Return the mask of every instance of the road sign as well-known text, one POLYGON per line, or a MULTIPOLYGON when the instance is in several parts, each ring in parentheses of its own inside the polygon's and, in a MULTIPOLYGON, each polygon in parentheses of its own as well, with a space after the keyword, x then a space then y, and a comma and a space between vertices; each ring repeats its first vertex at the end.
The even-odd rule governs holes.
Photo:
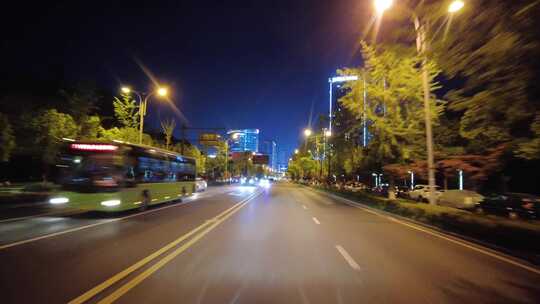
POLYGON ((201 133, 199 137, 199 143, 204 146, 218 146, 220 145, 221 137, 219 134, 213 133, 201 133))

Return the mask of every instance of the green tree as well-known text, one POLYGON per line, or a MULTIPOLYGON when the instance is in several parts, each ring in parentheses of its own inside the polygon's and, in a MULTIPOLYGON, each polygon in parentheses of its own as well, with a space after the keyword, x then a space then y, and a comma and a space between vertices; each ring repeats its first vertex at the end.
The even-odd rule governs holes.
MULTIPOLYGON (((101 130, 99 137, 106 140, 117 140, 132 143, 138 143, 139 139, 139 130, 132 128, 125 127, 121 128, 113 127, 115 128, 101 130)), ((150 146, 154 145, 154 141, 150 135, 143 133, 142 144, 150 146)))
POLYGON ((135 100, 133 99, 131 94, 126 93, 122 93, 120 98, 114 96, 113 103, 114 112, 116 118, 123 127, 130 128, 139 129, 139 108, 135 100))
POLYGON ((11 125, 8 119, 4 114, 0 113, 0 161, 5 162, 9 160, 11 154, 14 149, 16 144, 15 139, 11 125))
POLYGON ((63 138, 76 138, 79 133, 80 129, 73 118, 69 114, 61 113, 54 109, 44 111, 32 120, 31 124, 32 126, 35 146, 39 148, 39 152, 46 163, 53 163, 56 159, 59 148, 63 138))
MULTIPOLYGON (((376 49, 362 42, 362 53, 365 64, 365 69, 352 68, 337 71, 342 75, 358 75, 365 77, 366 81, 347 82, 344 86, 349 92, 339 100, 347 109, 355 115, 357 123, 357 129, 361 127, 364 116, 369 125, 369 131, 373 138, 370 142, 368 148, 369 153, 367 157, 373 163, 383 164, 408 162, 419 158, 423 158, 425 149, 425 138, 424 111, 420 65, 421 59, 413 54, 409 54, 405 51, 399 52, 395 50, 381 48, 376 49), (364 106, 363 93, 365 89, 367 93, 366 105, 364 106)), ((439 84, 434 79, 440 72, 433 62, 428 62, 429 80, 431 93, 439 88, 439 84)), ((443 102, 439 100, 432 94, 431 109, 434 123, 438 123, 438 118, 443 109, 443 102)))
MULTIPOLYGON (((540 79, 538 72, 540 66, 538 57, 540 42, 537 29, 540 24, 537 17, 540 13, 540 1, 477 0, 469 3, 452 24, 447 37, 436 44, 434 53, 447 76, 463 81, 462 85, 448 93, 449 108, 462 114, 460 129, 462 136, 477 143, 484 151, 505 142, 522 142, 536 139, 540 134, 523 132, 528 127, 534 131, 535 125, 535 117, 540 111, 539 92, 537 84, 540 79)), ((529 158, 529 153, 517 150, 518 156, 529 158)), ((526 150, 531 146, 520 146, 526 150)))
POLYGON ((80 133, 78 137, 78 138, 86 140, 94 140, 98 139, 100 135, 103 131, 103 129, 101 125, 101 120, 99 116, 95 115, 93 116, 88 116, 85 121, 81 124, 80 129, 80 133))

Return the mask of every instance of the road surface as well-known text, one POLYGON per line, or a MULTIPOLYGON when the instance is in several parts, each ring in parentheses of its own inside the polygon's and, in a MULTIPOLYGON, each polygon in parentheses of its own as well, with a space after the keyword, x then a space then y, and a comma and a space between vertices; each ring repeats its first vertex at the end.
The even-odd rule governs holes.
POLYGON ((163 205, 141 213, 128 213, 110 217, 93 214, 39 214, 0 222, 0 303, 204 303, 540 303, 540 272, 536 269, 478 247, 360 208, 345 204, 340 200, 312 190, 291 184, 275 184, 269 189, 234 186, 209 188, 207 192, 179 203, 163 205))

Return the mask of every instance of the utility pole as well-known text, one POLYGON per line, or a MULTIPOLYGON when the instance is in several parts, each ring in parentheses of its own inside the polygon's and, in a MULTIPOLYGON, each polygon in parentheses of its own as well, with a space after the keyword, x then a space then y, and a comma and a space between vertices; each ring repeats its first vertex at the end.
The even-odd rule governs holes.
POLYGON ((185 133, 186 129, 186 125, 184 124, 182 124, 181 131, 181 154, 184 155, 185 151, 185 147, 186 135, 185 133))

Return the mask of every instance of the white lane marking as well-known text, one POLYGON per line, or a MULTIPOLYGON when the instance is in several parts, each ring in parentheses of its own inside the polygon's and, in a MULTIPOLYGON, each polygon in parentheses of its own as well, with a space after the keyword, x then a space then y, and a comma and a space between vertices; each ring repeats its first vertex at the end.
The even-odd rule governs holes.
MULTIPOLYGON (((540 275, 540 270, 536 268, 529 266, 505 257, 496 253, 492 252, 487 249, 483 249, 474 245, 468 244, 467 242, 456 239, 451 238, 444 235, 440 232, 431 231, 427 229, 392 218, 393 223, 394 222, 425 233, 448 241, 480 253, 481 253, 499 260, 540 275)), ((365 206, 360 206, 359 203, 331 194, 327 194, 330 196, 343 201, 347 204, 354 207, 361 209, 365 211, 376 215, 382 217, 391 218, 387 216, 369 209, 365 206)))
POLYGON ((320 223, 316 217, 314 217, 312 218, 314 222, 318 225, 320 225, 320 223))
POLYGON ((72 213, 78 213, 75 211, 62 210, 60 211, 55 211, 43 213, 32 215, 20 217, 10 218, 8 218, 0 220, 0 223, 22 220, 27 219, 44 216, 57 215, 61 215, 63 214, 68 215, 72 213))
POLYGON ((338 251, 340 253, 350 266, 352 268, 355 270, 359 271, 361 268, 345 249, 341 246, 340 245, 336 245, 335 247, 338 251))
POLYGON ((302 205, 303 209, 307 210, 308 208, 304 205, 302 205))
POLYGON ((192 202, 196 200, 196 198, 189 200, 176 204, 154 209, 134 214, 119 218, 107 220, 100 222, 83 226, 61 231, 32 238, 11 243, 3 245, 0 245, 0 251, 8 248, 13 247, 40 240, 50 238, 57 236, 82 230, 114 222, 116 222, 134 217, 159 211, 162 210, 179 206, 187 204, 192 202))

